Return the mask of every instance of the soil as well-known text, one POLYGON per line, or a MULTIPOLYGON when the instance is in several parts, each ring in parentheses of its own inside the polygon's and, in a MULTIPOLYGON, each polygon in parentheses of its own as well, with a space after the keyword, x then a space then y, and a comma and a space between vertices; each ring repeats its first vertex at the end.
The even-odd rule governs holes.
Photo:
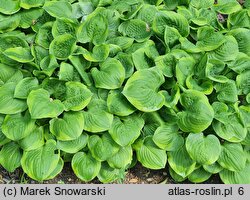
MULTIPOLYGON (((145 168, 138 163, 134 168, 128 170, 125 179, 122 183, 125 184, 176 184, 176 182, 170 177, 168 172, 166 169, 158 170, 150 170, 145 168)), ((39 184, 40 182, 35 181, 31 179, 23 172, 21 168, 16 169, 15 172, 11 173, 8 172, 1 167, 0 168, 0 184, 15 184, 20 183, 39 184)), ((61 173, 56 177, 54 179, 42 182, 46 184, 82 184, 84 183, 75 176, 71 168, 70 163, 66 163, 61 173)), ((208 184, 218 184, 222 183, 218 175, 214 175, 208 180, 203 183, 208 184)), ((96 179, 88 183, 89 184, 99 184, 100 182, 96 179)), ((181 183, 189 184, 189 181, 185 181, 181 183)), ((116 183, 118 182, 113 182, 116 183)))

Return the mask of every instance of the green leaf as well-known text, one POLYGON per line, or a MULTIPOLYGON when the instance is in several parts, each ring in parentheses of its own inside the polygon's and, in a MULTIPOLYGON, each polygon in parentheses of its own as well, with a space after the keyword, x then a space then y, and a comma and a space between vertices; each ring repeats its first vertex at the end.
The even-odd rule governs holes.
POLYGON ((113 168, 123 169, 127 167, 132 163, 133 155, 133 151, 131 146, 127 146, 125 147, 120 147, 119 151, 111 157, 107 159, 108 164, 113 168))
POLYGON ((62 104, 60 100, 55 100, 51 99, 48 91, 43 89, 38 89, 30 92, 29 96, 28 94, 27 102, 30 114, 32 119, 52 118, 56 117, 62 113, 64 109, 64 105, 62 104))
POLYGON ((217 95, 218 100, 222 102, 228 102, 233 103, 237 101, 238 99, 237 92, 237 88, 235 82, 236 81, 230 80, 228 82, 224 83, 219 83, 215 84, 214 88, 218 94, 217 95))
POLYGON ((120 90, 111 90, 108 95, 107 102, 107 106, 110 113, 120 116, 127 116, 135 112, 136 109, 130 103, 121 92, 120 90))
POLYGON ((20 10, 19 1, 20 0, 4 0, 6 1, 1 1, 0 4, 0 13, 7 14, 5 15, 10 15, 15 13, 19 11, 20 10))
POLYGON ((1 127, 4 120, 5 115, 0 114, 0 147, 6 144, 11 141, 11 140, 6 137, 2 131, 2 128, 1 127))
POLYGON ((191 0, 190 3, 190 5, 198 9, 205 8, 211 8, 213 5, 214 4, 214 0, 191 0))
POLYGON ((18 25, 22 28, 28 28, 32 26, 38 19, 38 18, 42 16, 44 11, 42 8, 33 8, 35 9, 26 10, 22 10, 17 13, 21 15, 20 25, 18 25))
POLYGON ((144 125, 144 121, 140 116, 136 115, 129 115, 131 116, 121 117, 114 117, 114 119, 110 129, 109 128, 109 132, 114 141, 121 146, 127 146, 133 144, 136 139, 140 136, 141 132, 142 129, 144 125))
POLYGON ((72 14, 72 8, 70 3, 66 1, 59 1, 54 0, 50 1, 46 1, 43 7, 44 10, 52 16, 56 18, 71 18, 72 14))
POLYGON ((71 140, 77 139, 82 133, 84 124, 84 120, 82 112, 64 112, 62 118, 55 118, 51 120, 50 121, 50 129, 51 133, 55 135, 58 140, 66 141, 71 140))
POLYGON ((44 132, 43 127, 36 127, 31 133, 24 138, 18 141, 18 143, 23 150, 26 151, 35 150, 33 149, 39 148, 44 145, 44 132))
POLYGON ((219 0, 218 3, 218 5, 217 3, 215 7, 214 5, 215 10, 220 13, 225 14, 231 14, 241 10, 242 8, 240 4, 235 0, 228 1, 224 0, 219 0))
POLYGON ((0 97, 1 95, 0 104, 0 113, 3 114, 15 114, 21 112, 22 112, 27 109, 27 106, 26 101, 19 99, 14 98, 14 93, 16 85, 14 82, 9 82, 11 83, 7 83, 1 86, 0 87, 0 97))
POLYGON ((250 184, 250 179, 249 175, 250 171, 250 164, 248 161, 245 167, 245 168, 240 171, 236 172, 225 169, 220 172, 219 175, 222 181, 226 184, 250 184))
POLYGON ((163 106, 164 102, 164 97, 160 92, 159 94, 158 90, 160 86, 164 82, 164 78, 161 72, 161 71, 156 68, 152 68, 148 69, 144 69, 136 72, 130 77, 126 83, 122 93, 134 107, 144 112, 150 112, 158 110, 163 106))
POLYGON ((3 33, 12 31, 16 29, 19 25, 21 18, 21 16, 16 14, 15 15, 11 15, 7 16, 8 15, 1 15, 0 13, 0 33, 3 33))
POLYGON ((94 68, 91 69, 91 74, 94 80, 96 88, 112 89, 115 89, 120 88, 125 78, 125 70, 121 63, 117 59, 111 58, 109 58, 100 64, 100 69, 94 68))
POLYGON ((4 83, 12 82, 16 82, 16 83, 22 80, 23 79, 23 75, 22 72, 14 67, 13 67, 0 63, 0 70, 1 68, 0 75, 0 86, 4 85, 4 83))
POLYGON ((26 63, 30 62, 34 60, 34 58, 31 54, 31 52, 29 48, 17 47, 13 47, 15 48, 9 48, 2 53, 9 58, 21 63, 26 63))
POLYGON ((96 160, 100 161, 104 161, 108 159, 114 155, 119 151, 119 144, 118 146, 107 132, 101 135, 102 136, 94 135, 90 136, 88 142, 88 147, 92 155, 96 160))
POLYGON ((46 179, 46 180, 53 179, 62 171, 64 164, 64 162, 62 158, 59 158, 59 161, 56 167, 53 171, 46 179))
POLYGON ((50 44, 52 41, 53 40, 52 29, 53 22, 46 22, 48 23, 44 23, 39 29, 36 35, 35 40, 36 44, 41 46, 46 49, 49 49, 50 44))
POLYGON ((240 94, 246 94, 250 93, 250 70, 246 71, 245 71, 237 76, 236 79, 236 83, 237 87, 240 91, 240 94))
POLYGON ((192 159, 198 163, 204 165, 210 165, 216 162, 218 159, 220 155, 221 151, 221 147, 219 139, 215 136, 210 134, 205 136, 204 137, 203 133, 190 133, 187 138, 185 143, 187 151, 192 159))
POLYGON ((246 155, 241 145, 242 144, 234 143, 230 143, 226 142, 222 145, 222 149, 221 154, 217 162, 224 168, 229 170, 232 171, 237 172, 243 170, 246 166, 246 155))
POLYGON ((10 172, 14 172, 16 168, 18 168, 21 164, 20 160, 21 162, 22 155, 20 150, 19 145, 13 142, 11 142, 6 144, 1 148, 0 155, 0 163, 6 170, 10 172))
POLYGON ((74 111, 78 111, 84 109, 89 103, 91 99, 93 94, 92 93, 85 85, 79 82, 67 82, 66 85, 66 92, 65 99, 63 102, 66 111, 70 110, 74 111))
POLYGON ((102 62, 106 60, 108 58, 110 49, 109 50, 109 45, 103 44, 99 45, 95 45, 92 51, 93 52, 90 52, 86 50, 85 50, 83 54, 84 58, 88 61, 95 62, 102 62))
POLYGON ((35 124, 35 120, 31 119, 30 115, 27 111, 25 114, 20 113, 11 115, 6 115, 2 125, 2 131, 5 135, 8 138, 15 141, 19 140, 26 137, 27 136, 32 133, 32 131, 36 128, 35 124))
POLYGON ((114 181, 120 178, 120 172, 121 170, 114 168, 110 167, 106 162, 102 162, 101 168, 98 175, 97 176, 100 182, 101 181, 103 183, 109 183, 114 181))
POLYGON ((165 27, 167 26, 172 27, 178 30, 180 34, 184 37, 188 36, 189 34, 189 27, 187 19, 183 16, 175 12, 171 11, 161 11, 157 13, 156 13, 155 17, 153 21, 152 27, 154 32, 159 35, 162 36, 164 35, 165 27))
POLYGON ((53 22, 52 30, 52 34, 54 38, 55 38, 61 35, 68 34, 73 35, 71 36, 76 36, 76 26, 77 26, 76 24, 72 22, 73 21, 65 18, 59 19, 58 17, 54 23, 53 22))
POLYGON ((118 31, 124 35, 134 39, 138 42, 142 42, 148 39, 151 35, 151 31, 149 25, 145 22, 139 19, 133 19, 126 21, 120 24, 118 31))
POLYGON ((83 152, 79 152, 74 155, 74 156, 71 163, 72 167, 73 170, 76 176, 82 180, 87 182, 93 180, 99 173, 101 166, 101 162, 98 161, 93 158, 90 153, 87 154, 83 152))
POLYGON ((212 174, 204 170, 203 167, 201 167, 195 170, 188 176, 188 180, 194 183, 201 183, 207 180, 211 177, 212 174))
POLYGON ((64 60, 66 59, 73 53, 75 46, 76 39, 70 34, 66 34, 60 35, 55 38, 51 43, 49 47, 50 54, 53 54, 56 58, 60 60, 64 60))
POLYGON ((209 103, 208 99, 203 93, 193 90, 186 90, 185 92, 181 94, 180 101, 181 105, 184 107, 184 111, 179 112, 177 113, 178 119, 177 123, 181 130, 185 132, 192 132, 197 133, 201 132, 210 126, 214 116, 214 112, 212 107, 209 103))
POLYGON ((175 151, 168 152, 168 161, 170 166, 174 171, 176 173, 182 177, 184 178, 186 177, 194 171, 196 166, 196 162, 190 158, 190 157, 184 145, 182 147, 175 151))
POLYGON ((43 5, 45 2, 45 0, 20 0, 20 6, 25 9, 30 9, 30 8, 43 6, 43 5))
POLYGON ((15 99, 16 98, 23 99, 27 99, 29 93, 33 90, 37 89, 39 84, 38 80, 36 79, 38 78, 32 77, 27 77, 23 79, 22 79, 16 86, 14 94, 15 99))
MULTIPOLYGON (((79 42, 84 43, 91 42, 95 45, 99 45, 104 43, 107 38, 108 34, 108 22, 106 18, 100 13, 99 14, 99 9, 96 9, 94 12, 89 15, 88 16, 84 23, 82 23, 79 27, 77 31, 77 38, 79 42)), ((105 8, 100 9, 101 10, 105 8)))
POLYGON ((48 140, 45 145, 36 149, 29 151, 24 151, 21 161, 21 164, 24 171, 28 176, 35 180, 40 181, 47 179, 50 175, 56 169, 58 164, 60 161, 60 155, 57 153, 55 153, 56 147, 56 142, 53 140, 48 140))
POLYGON ((147 137, 143 140, 138 142, 139 144, 136 145, 135 148, 138 161, 145 167, 151 169, 161 169, 165 167, 167 160, 167 156, 166 151, 165 151, 161 149, 156 146, 152 139, 152 137, 147 137))
POLYGON ((88 135, 86 134, 81 134, 77 139, 66 141, 57 140, 57 148, 63 151, 68 153, 73 154, 78 152, 86 146, 88 141, 88 135))
POLYGON ((222 115, 224 114, 224 116, 222 116, 222 118, 221 122, 217 121, 214 121, 212 125, 213 128, 216 134, 221 138, 230 142, 240 142, 244 140, 247 134, 247 129, 242 123, 240 118, 235 114, 228 115, 227 112, 225 115, 223 112, 222 115))
POLYGON ((223 170, 223 167, 218 164, 218 162, 216 162, 210 165, 203 165, 203 168, 208 172, 214 174, 216 174, 223 170))
POLYGON ((182 147, 184 143, 184 138, 180 135, 182 134, 178 133, 179 127, 175 124, 167 124, 167 123, 158 127, 154 133, 153 138, 154 143, 160 148, 164 150, 171 151, 175 151, 182 147))
POLYGON ((102 109, 97 108, 93 108, 83 112, 84 118, 84 130, 94 133, 106 131, 106 130, 110 129, 113 119, 113 115, 109 113, 102 109))

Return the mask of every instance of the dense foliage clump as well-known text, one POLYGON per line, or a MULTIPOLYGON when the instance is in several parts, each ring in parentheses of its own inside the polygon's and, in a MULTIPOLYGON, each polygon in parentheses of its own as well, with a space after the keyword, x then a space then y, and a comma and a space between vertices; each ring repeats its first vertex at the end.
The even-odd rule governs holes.
POLYGON ((125 172, 139 162, 145 167, 152 169, 160 169, 165 168, 175 181, 180 182, 186 179, 196 183, 203 182, 217 172, 224 183, 250 183, 250 5, 249 1, 239 2, 234 0, 140 0, 7 0, 0 2, 0 164, 10 172, 21 166, 25 173, 34 180, 42 181, 54 178, 62 169, 65 162, 71 162, 72 168, 77 177, 84 181, 90 181, 96 177, 104 183, 123 179, 125 172))

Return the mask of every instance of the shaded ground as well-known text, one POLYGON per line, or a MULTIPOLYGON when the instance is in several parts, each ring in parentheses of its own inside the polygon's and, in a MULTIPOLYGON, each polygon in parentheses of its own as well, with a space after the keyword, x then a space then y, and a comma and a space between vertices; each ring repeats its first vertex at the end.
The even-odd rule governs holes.
MULTIPOLYGON (((145 168, 138 164, 134 168, 129 170, 126 175, 125 179, 123 183, 126 184, 157 184, 161 183, 166 184, 172 184, 176 183, 169 175, 167 171, 165 169, 161 170, 150 170, 145 168)), ((26 176, 20 168, 15 171, 16 172, 10 173, 8 172, 1 167, 0 168, 0 184, 4 184, 9 183, 9 184, 18 183, 29 183, 34 184, 39 183, 39 182, 32 180, 26 176)), ((58 176, 51 180, 45 181, 42 183, 49 183, 54 184, 58 183, 67 184, 76 184, 85 183, 81 181, 74 175, 69 163, 66 163, 64 168, 63 170, 58 176)), ((222 183, 217 175, 214 175, 207 181, 203 183, 210 184, 215 184, 222 183)), ((90 182, 91 183, 95 184, 97 183, 101 183, 96 179, 90 182)), ((190 183, 189 181, 185 181, 182 183, 190 183)))

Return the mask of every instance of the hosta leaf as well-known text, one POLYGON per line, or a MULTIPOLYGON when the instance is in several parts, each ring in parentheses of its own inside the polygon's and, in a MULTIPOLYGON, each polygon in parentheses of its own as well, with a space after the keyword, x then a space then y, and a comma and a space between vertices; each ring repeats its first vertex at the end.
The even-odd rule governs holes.
POLYGON ((211 8, 213 6, 214 2, 213 0, 192 0, 190 1, 190 5, 191 5, 196 8, 198 9, 205 8, 211 8))
POLYGON ((51 54, 55 55, 55 56, 57 59, 62 60, 66 59, 72 54, 75 47, 75 43, 76 41, 75 37, 74 37, 70 34, 62 34, 64 35, 57 36, 51 43, 49 49, 51 54))
POLYGON ((219 59, 217 60, 226 61, 224 62, 235 60, 236 56, 239 51, 237 40, 232 36, 225 36, 225 40, 226 40, 223 44, 213 51, 211 51, 210 55, 214 58, 219 59), (234 52, 234 54, 230 53, 233 52, 234 52))
POLYGON ((190 158, 190 157, 184 145, 182 147, 175 151, 168 152, 168 161, 171 168, 179 175, 184 178, 188 176, 190 174, 195 170, 196 162, 190 158))
POLYGON ((10 139, 9 139, 3 134, 2 129, 1 127, 4 120, 5 115, 0 114, 0 147, 9 142, 10 142, 10 139))
POLYGON ((12 31, 16 29, 19 25, 21 18, 21 16, 16 14, 14 15, 6 16, 8 15, 1 15, 0 13, 0 33, 3 33, 12 31))
POLYGON ((187 19, 183 16, 175 12, 171 11, 161 11, 157 13, 156 13, 152 26, 155 33, 161 36, 165 35, 164 34, 165 28, 167 26, 171 27, 176 28, 183 37, 186 37, 189 33, 189 27, 187 19))
POLYGON ((0 104, 0 113, 3 114, 15 114, 23 111, 27 109, 27 106, 26 101, 14 98, 14 93, 16 84, 14 82, 10 82, 5 84, 0 87, 0 97, 1 95, 0 104))
POLYGON ((150 169, 161 169, 165 167, 167 160, 167 156, 166 151, 165 151, 161 149, 156 146, 152 139, 152 137, 146 137, 143 141, 139 141, 139 143, 135 148, 138 161, 145 167, 146 167, 150 169))
POLYGON ((74 156, 71 163, 72 167, 73 170, 77 177, 86 182, 93 180, 98 174, 100 170, 101 166, 101 162, 98 161, 93 158, 90 153, 87 154, 83 152, 79 152, 74 155, 74 156))
POLYGON ((181 182, 187 179, 187 177, 183 177, 178 174, 170 167, 169 168, 169 172, 170 176, 175 180, 173 181, 180 182, 181 182))
POLYGON ((25 151, 29 151, 40 147, 44 145, 44 132, 43 127, 36 127, 31 133, 24 138, 18 141, 18 143, 23 150, 25 151))
POLYGON ((228 66, 229 68, 238 73, 244 72, 243 71, 248 69, 248 67, 250 64, 250 57, 243 53, 238 53, 235 60, 229 63, 228 66))
POLYGON ((214 174, 216 174, 223 170, 223 167, 218 164, 218 162, 216 162, 210 165, 203 165, 203 168, 208 172, 214 174))
POLYGON ((241 170, 236 172, 225 169, 220 172, 219 174, 222 181, 226 184, 250 184, 250 175, 249 177, 250 169, 250 164, 248 161, 244 169, 241 170))
POLYGON ((225 83, 229 80, 226 76, 222 75, 221 74, 225 68, 225 63, 221 61, 215 59, 211 59, 210 58, 209 63, 207 63, 205 72, 207 77, 211 80, 215 82, 224 83, 225 83))
POLYGON ((42 16, 44 11, 42 8, 36 8, 28 10, 23 10, 17 13, 21 15, 20 25, 18 25, 22 28, 28 28, 32 26, 38 19, 38 18, 42 16))
POLYGON ((231 143, 225 142, 222 146, 222 151, 220 156, 217 162, 224 168, 229 170, 231 171, 238 172, 242 170, 246 167, 246 156, 241 145, 242 144, 235 143, 231 143))
POLYGON ((136 110, 125 97, 121 92, 120 90, 111 90, 108 95, 107 102, 107 106, 110 113, 120 116, 127 116, 131 114, 136 110))
POLYGON ((95 45, 92 51, 93 52, 85 51, 83 55, 86 60, 93 62, 102 62, 106 60, 109 55, 109 50, 110 52, 109 46, 105 44, 100 44, 102 45, 95 45))
POLYGON ((21 162, 22 154, 20 150, 19 145, 14 142, 11 142, 6 144, 1 148, 0 155, 0 163, 6 170, 10 172, 14 172, 16 168, 18 168, 21 164, 21 162))
POLYGON ((27 103, 28 105, 29 111, 31 114, 32 119, 52 118, 56 117, 62 113, 64 109, 64 105, 62 104, 60 100, 54 100, 50 98, 49 92, 43 89, 39 89, 31 91, 27 99, 27 103))
POLYGON ((179 42, 179 39, 181 36, 177 29, 173 27, 166 26, 165 28, 164 35, 164 41, 168 48, 171 48, 179 42))
POLYGON ((46 22, 48 23, 44 23, 39 29, 36 35, 35 41, 36 43, 37 44, 41 46, 46 49, 49 49, 50 44, 53 39, 52 30, 52 28, 53 22, 46 22))
POLYGON ((4 0, 6 1, 1 1, 0 4, 0 13, 7 14, 5 15, 10 15, 15 13, 19 11, 20 9, 19 0, 4 0))
POLYGON ((92 97, 92 92, 83 84, 79 82, 67 82, 66 85, 66 94, 65 99, 63 102, 66 111, 70 110, 74 111, 78 111, 81 110, 87 106, 90 101, 92 97))
POLYGON ((131 164, 133 157, 133 151, 131 146, 127 146, 125 147, 120 147, 119 151, 111 157, 107 159, 108 164, 112 167, 115 168, 122 169, 126 168, 129 164, 131 164))
POLYGON ((71 140, 77 139, 82 133, 84 124, 84 120, 82 112, 64 112, 62 118, 55 118, 51 120, 50 121, 50 129, 51 133, 55 135, 58 140, 66 141, 71 140))
POLYGON ((88 147, 92 155, 96 160, 100 161, 104 161, 108 159, 114 155, 119 151, 119 144, 118 146, 107 132, 101 135, 102 136, 94 135, 90 136, 88 142, 88 147))
POLYGON ((99 180, 103 183, 107 183, 112 182, 120 178, 120 170, 115 168, 110 167, 106 162, 102 162, 101 168, 98 175, 97 176, 99 180))
POLYGON ((25 99, 27 98, 29 93, 33 90, 38 88, 39 83, 37 79, 34 77, 27 77, 23 79, 16 85, 16 86, 14 94, 14 97, 17 98, 21 99, 25 99))
POLYGON ((76 153, 82 149, 87 145, 88 139, 88 135, 86 134, 81 134, 79 137, 73 140, 65 141, 57 140, 57 148, 65 152, 73 154, 76 153))
POLYGON ((247 71, 246 71, 240 74, 236 77, 236 82, 237 86, 241 92, 240 93, 246 94, 250 93, 250 70, 249 70, 247 71))
POLYGON ((111 126, 113 119, 113 115, 103 110, 97 109, 92 109, 85 112, 85 111, 83 112, 84 118, 84 130, 95 133, 98 132, 102 132, 108 130, 111 126))
POLYGON ((201 167, 195 170, 188 176, 188 180, 194 183, 200 183, 205 181, 210 178, 212 174, 204 170, 203 167, 201 167))
POLYGON ((60 65, 60 70, 58 75, 59 79, 59 80, 68 81, 80 81, 80 76, 77 71, 76 71, 72 65, 64 62, 63 61, 60 65))
POLYGON ((70 3, 66 1, 59 1, 53 0, 51 1, 46 1, 43 7, 43 9, 47 12, 52 16, 56 18, 71 18, 72 14, 72 8, 70 3))
POLYGON ((134 40, 134 39, 127 37, 121 36, 117 36, 119 37, 112 38, 107 41, 107 43, 112 44, 119 46, 122 50, 124 50, 128 48, 133 44, 134 40))
POLYGON ((215 8, 217 12, 224 14, 231 14, 238 11, 242 9, 241 5, 235 0, 229 1, 229 2, 225 0, 219 0, 218 3, 214 8, 215 8))
POLYGON ((192 159, 198 163, 202 164, 203 165, 210 165, 217 161, 220 155, 221 151, 221 147, 219 139, 215 136, 214 135, 210 135, 204 136, 203 133, 190 133, 187 138, 185 143, 187 151, 192 159))
POLYGON ((175 124, 164 124, 160 126, 159 126, 154 133, 153 138, 154 143, 159 147, 162 149, 169 151, 175 151, 182 147, 184 143, 184 138, 180 135, 182 134, 178 133, 179 127, 175 124))
POLYGON ((161 71, 156 68, 149 68, 151 69, 146 69, 135 72, 128 80, 125 85, 124 90, 123 88, 122 94, 127 98, 129 102, 139 110, 146 112, 150 112, 158 110, 163 106, 164 102, 164 97, 160 92, 159 94, 158 90, 160 86, 164 81, 164 78, 161 72, 161 71))
POLYGON ((8 138, 15 141, 19 140, 26 137, 27 136, 32 133, 32 131, 36 128, 35 124, 35 120, 31 119, 30 115, 27 111, 24 115, 21 113, 10 115, 6 115, 2 125, 2 131, 5 135, 8 138))
POLYGON ((247 130, 242 123, 240 119, 236 114, 232 114, 227 117, 227 115, 227 113, 223 115, 226 117, 223 121, 221 119, 220 121, 222 122, 216 121, 214 121, 212 125, 213 128, 216 134, 221 138, 230 142, 240 142, 244 140, 247 134, 247 130))
POLYGON ((29 151, 24 151, 21 161, 21 164, 24 171, 28 176, 35 180, 40 181, 47 179, 50 175, 56 168, 60 159, 60 155, 57 153, 55 153, 56 147, 56 142, 53 140, 48 140, 45 145, 36 149, 29 151))
POLYGON ((43 6, 43 5, 45 2, 45 0, 20 0, 20 6, 25 9, 30 9, 30 8, 43 6))
POLYGON ((214 115, 214 111, 207 98, 203 93, 193 90, 186 90, 182 95, 181 93, 180 102, 181 104, 185 109, 177 114, 178 118, 178 122, 177 120, 178 125, 182 131, 187 132, 192 132, 197 133, 201 132, 207 128, 211 123, 213 119, 214 115))
POLYGON ((62 158, 60 158, 58 163, 57 164, 56 168, 52 171, 52 172, 46 179, 46 180, 53 179, 62 171, 64 164, 64 162, 62 158))
POLYGON ((126 146, 130 145, 139 137, 141 133, 141 129, 142 129, 144 125, 144 121, 140 116, 136 115, 129 115, 131 116, 123 117, 114 117, 114 119, 110 129, 109 128, 109 132, 114 141, 121 146, 126 146))
POLYGON ((76 24, 71 21, 71 20, 63 18, 64 19, 60 19, 58 17, 54 23, 53 22, 52 30, 52 34, 54 38, 55 38, 61 35, 65 34, 69 34, 73 36, 77 35, 76 34, 76 24))
POLYGON ((34 58, 31 54, 31 52, 29 48, 17 47, 13 47, 15 48, 9 48, 2 53, 9 58, 21 63, 26 63, 30 62, 34 60, 34 58))
POLYGON ((244 53, 248 55, 249 57, 250 55, 250 30, 245 28, 236 28, 238 29, 234 29, 228 33, 231 35, 237 40, 239 48, 239 51, 244 53))
POLYGON ((0 70, 1 68, 0 75, 0 86, 4 85, 4 83, 13 82, 18 82, 22 80, 23 79, 23 75, 21 71, 13 67, 0 63, 0 70))
POLYGON ((120 25, 118 30, 125 36, 127 36, 134 39, 138 42, 142 42, 148 39, 151 35, 151 31, 149 25, 145 22, 139 19, 131 19, 133 20, 126 21, 120 24, 120 25))
POLYGON ((77 38, 79 42, 84 43, 91 42, 95 45, 99 45, 104 43, 107 38, 108 34, 108 22, 106 18, 102 15, 97 12, 99 12, 98 8, 96 11, 89 15, 88 16, 85 22, 80 25, 77 32, 77 38))
POLYGON ((109 58, 106 60, 101 64, 100 65, 100 69, 94 68, 91 69, 91 73, 95 83, 96 88, 112 89, 120 88, 125 78, 125 70, 121 63, 117 59, 111 58, 109 58))
POLYGON ((238 99, 237 92, 237 88, 235 82, 236 81, 230 80, 228 82, 224 83, 217 83, 214 87, 217 93, 218 93, 217 97, 219 101, 224 102, 229 102, 233 103, 237 101, 238 99))

